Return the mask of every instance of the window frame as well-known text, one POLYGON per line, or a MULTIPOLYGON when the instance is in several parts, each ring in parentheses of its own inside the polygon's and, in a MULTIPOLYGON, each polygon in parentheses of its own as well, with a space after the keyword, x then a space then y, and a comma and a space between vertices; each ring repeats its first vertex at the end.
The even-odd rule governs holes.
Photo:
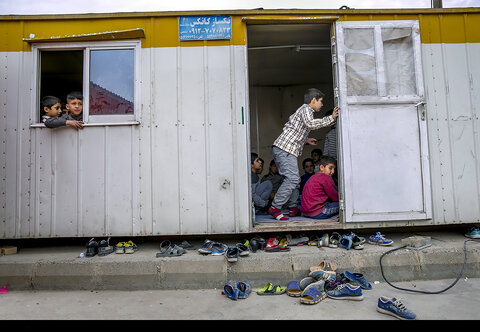
MULTIPOLYGON (((140 60, 141 44, 141 40, 131 40, 129 41, 102 41, 80 42, 68 42, 38 43, 32 44, 34 76, 35 80, 32 80, 32 99, 32 114, 33 126, 45 126, 41 123, 41 118, 38 111, 40 108, 40 75, 41 71, 40 64, 40 52, 46 50, 52 51, 83 50, 83 80, 82 84, 83 90, 83 120, 85 126, 94 125, 100 126, 105 125, 126 125, 139 124, 141 107, 140 96, 140 81, 141 65, 140 60), (90 93, 89 89, 90 73, 90 51, 95 50, 114 50, 117 49, 133 49, 134 53, 134 112, 131 114, 89 115, 89 101, 90 93)), ((64 96, 59 97, 64 98, 64 96)))
MULTIPOLYGON (((387 104, 404 103, 408 103, 412 101, 422 101, 424 97, 424 92, 423 81, 418 78, 422 75, 418 75, 422 67, 420 33, 419 22, 415 20, 405 20, 397 21, 388 20, 386 21, 351 21, 342 23, 342 30, 338 33, 342 34, 341 39, 344 40, 344 29, 353 28, 362 28, 373 29, 374 33, 374 44, 377 73, 377 79, 378 89, 380 96, 347 96, 347 100, 348 104, 375 104, 382 103, 387 104), (413 60, 416 79, 416 93, 412 95, 391 96, 386 95, 385 78, 385 69, 384 62, 385 58, 383 52, 383 43, 381 37, 382 28, 410 28, 412 32, 412 49, 414 60, 413 60)), ((343 52, 343 57, 346 57, 343 52)))

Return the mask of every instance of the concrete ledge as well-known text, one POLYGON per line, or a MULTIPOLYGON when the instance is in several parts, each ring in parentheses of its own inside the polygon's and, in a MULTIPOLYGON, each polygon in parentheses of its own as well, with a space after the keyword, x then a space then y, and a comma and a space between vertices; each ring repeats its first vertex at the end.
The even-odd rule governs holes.
MULTIPOLYGON (((380 257, 388 251, 401 246, 402 235, 398 235, 393 246, 387 247, 365 244, 364 250, 346 250, 342 248, 320 248, 309 246, 292 247, 289 252, 270 253, 259 251, 246 257, 239 257, 236 263, 227 262, 223 256, 200 255, 195 249, 179 257, 156 258, 158 243, 141 244, 137 253, 120 255, 112 254, 103 257, 77 258, 83 247, 34 248, 19 249, 18 254, 0 257, 0 286, 6 285, 10 290, 99 290, 200 289, 222 288, 227 280, 246 281, 256 288, 262 287, 268 282, 284 285, 291 280, 300 280, 308 275, 310 267, 317 265, 323 260, 336 263, 338 272, 346 271, 363 273, 369 282, 384 281, 380 267, 380 257)), ((382 266, 385 277, 391 282, 422 280, 456 279, 462 269, 464 261, 463 245, 466 238, 457 234, 441 234, 432 237, 432 246, 420 250, 400 249, 384 256, 382 260, 382 266)), ((467 247, 467 260, 463 277, 480 278, 480 243, 468 242, 467 247)))

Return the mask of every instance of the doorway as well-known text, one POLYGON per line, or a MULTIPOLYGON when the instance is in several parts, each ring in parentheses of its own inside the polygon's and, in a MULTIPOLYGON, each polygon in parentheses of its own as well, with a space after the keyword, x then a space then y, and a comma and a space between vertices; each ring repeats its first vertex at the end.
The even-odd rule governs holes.
MULTIPOLYGON (((268 174, 270 162, 273 158, 271 148, 272 144, 281 132, 290 115, 294 113, 303 103, 304 91, 309 88, 318 88, 325 94, 324 105, 321 111, 315 114, 315 118, 321 118, 334 107, 334 82, 332 66, 331 36, 332 23, 287 23, 285 24, 247 24, 247 33, 250 118, 250 151, 257 153, 264 161, 264 168, 260 178, 268 174)), ((317 146, 306 145, 298 159, 300 175, 304 174, 302 163, 305 158, 311 158, 312 149, 324 150, 325 137, 330 127, 310 132, 309 137, 315 137, 318 141, 317 146)))

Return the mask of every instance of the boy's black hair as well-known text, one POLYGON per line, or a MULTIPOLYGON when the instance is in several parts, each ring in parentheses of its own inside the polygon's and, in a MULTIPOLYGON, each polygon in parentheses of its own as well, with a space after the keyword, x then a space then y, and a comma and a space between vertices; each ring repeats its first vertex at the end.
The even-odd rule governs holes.
POLYGON ((275 164, 276 164, 274 159, 272 159, 269 165, 270 166, 274 165, 275 164))
POLYGON ((311 154, 316 153, 318 153, 321 157, 323 154, 323 153, 321 149, 317 148, 313 149, 311 152, 311 154))
POLYGON ((61 101, 58 97, 52 96, 44 96, 41 101, 41 111, 44 112, 44 107, 50 108, 57 103, 60 103, 61 105, 61 101))
POLYGON ((251 164, 253 165, 255 160, 258 158, 258 154, 253 152, 251 152, 251 164))
POLYGON ((332 157, 324 155, 324 156, 321 157, 319 161, 319 164, 324 166, 324 167, 328 165, 329 164, 334 164, 336 167, 336 159, 332 157))
POLYGON ((77 91, 76 91, 69 93, 66 98, 67 102, 67 103, 71 100, 76 99, 83 100, 83 96, 81 92, 77 91))
POLYGON ((317 100, 324 97, 325 96, 323 92, 318 89, 314 88, 309 88, 311 89, 307 89, 304 95, 304 102, 305 104, 309 104, 312 100, 314 98, 317 100))
POLYGON ((305 164, 308 162, 312 162, 310 163, 314 164, 314 160, 311 158, 305 158, 302 163, 302 167, 305 168, 305 164))

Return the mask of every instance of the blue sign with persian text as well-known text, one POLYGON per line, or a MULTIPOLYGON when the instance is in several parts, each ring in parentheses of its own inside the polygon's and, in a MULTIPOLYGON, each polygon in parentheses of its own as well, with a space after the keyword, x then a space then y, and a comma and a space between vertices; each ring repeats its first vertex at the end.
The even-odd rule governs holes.
POLYGON ((185 16, 179 18, 179 41, 204 40, 231 39, 231 16, 224 16, 216 15, 214 16, 185 16))

